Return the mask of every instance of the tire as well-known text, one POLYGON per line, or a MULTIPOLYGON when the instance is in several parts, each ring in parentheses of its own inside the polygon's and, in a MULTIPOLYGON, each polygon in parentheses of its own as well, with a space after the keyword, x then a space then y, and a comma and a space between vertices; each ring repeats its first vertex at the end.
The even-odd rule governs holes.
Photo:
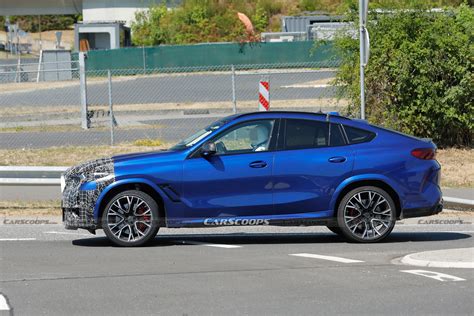
POLYGON ((141 246, 152 240, 156 235, 159 229, 159 218, 158 205, 154 199, 147 194, 143 192, 135 190, 128 190, 120 193, 111 198, 102 213, 102 227, 108 239, 116 245, 127 247, 141 246), (129 212, 133 210, 133 214, 129 212))
POLYGON ((379 242, 388 236, 394 228, 396 219, 396 206, 391 197, 387 192, 380 188, 372 186, 364 186, 355 189, 347 193, 342 199, 338 207, 337 214, 337 222, 343 236, 351 241, 365 243, 379 242))
POLYGON ((340 228, 336 226, 326 226, 330 231, 340 236, 343 236, 343 234, 340 228))

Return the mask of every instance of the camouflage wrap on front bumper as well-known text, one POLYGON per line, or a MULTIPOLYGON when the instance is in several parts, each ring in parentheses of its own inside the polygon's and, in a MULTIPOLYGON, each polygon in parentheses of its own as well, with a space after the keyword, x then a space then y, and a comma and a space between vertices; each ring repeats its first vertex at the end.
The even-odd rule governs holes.
POLYGON ((63 174, 65 182, 65 186, 62 197, 63 221, 66 229, 72 229, 83 228, 93 230, 100 227, 100 223, 95 220, 93 214, 95 204, 100 194, 107 186, 115 181, 114 174, 114 164, 112 158, 104 158, 87 162, 73 167, 69 169, 63 174), (81 190, 81 186, 88 182, 95 182, 95 188, 90 190, 81 190), (102 180, 95 178, 94 173, 99 173, 103 174, 102 180), (107 177, 105 175, 111 175, 107 177))

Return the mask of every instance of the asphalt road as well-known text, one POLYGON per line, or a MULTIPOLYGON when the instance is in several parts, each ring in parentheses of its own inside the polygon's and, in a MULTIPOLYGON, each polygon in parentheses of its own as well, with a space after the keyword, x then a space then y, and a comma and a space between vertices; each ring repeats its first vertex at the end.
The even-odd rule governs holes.
MULTIPOLYGON (((232 100, 232 83, 230 74, 211 74, 178 75, 139 77, 126 80, 121 79, 113 81, 113 104, 179 103, 188 102, 209 102, 228 101, 232 100)), ((304 83, 312 81, 335 77, 335 71, 330 70, 326 71, 320 71, 293 73, 271 74, 270 79, 272 90, 272 99, 277 100, 312 99, 320 97, 332 97, 335 93, 334 88, 326 87, 309 88, 305 87, 285 88, 286 86, 304 83)), ((2 93, 0 99, 0 107, 37 106, 80 106, 79 84, 61 88, 34 90, 22 92, 2 93)), ((236 76, 236 100, 256 100, 260 75, 241 75, 236 76)), ((107 83, 98 83, 91 80, 87 88, 88 102, 92 105, 101 105, 108 104, 108 88, 107 83)))
MULTIPOLYGON (((7 298, 9 307, 17 315, 157 315, 234 315, 238 314, 261 315, 280 315, 349 314, 377 315, 408 314, 471 315, 474 308, 474 275, 472 269, 424 268, 402 265, 397 260, 404 255, 420 251, 472 247, 474 227, 469 213, 450 213, 437 218, 449 221, 435 224, 412 219, 401 222, 386 242, 377 244, 350 244, 322 227, 289 228, 271 227, 234 227, 207 229, 162 230, 149 247, 130 249, 113 247, 102 235, 93 236, 81 231, 66 231, 58 224, 28 225, 13 224, 11 217, 4 219, 0 232, 0 292, 7 298), (440 280, 406 272, 420 270, 446 274, 463 279, 458 281, 440 280), (350 263, 296 256, 302 253, 330 256, 359 261, 350 263)), ((48 218, 55 222, 59 218, 48 218)))

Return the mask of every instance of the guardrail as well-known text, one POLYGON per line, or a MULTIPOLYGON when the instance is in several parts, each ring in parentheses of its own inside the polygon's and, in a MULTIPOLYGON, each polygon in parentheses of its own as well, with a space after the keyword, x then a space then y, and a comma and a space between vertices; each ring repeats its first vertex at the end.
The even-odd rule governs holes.
POLYGON ((67 170, 68 167, 42 167, 20 166, 0 166, 0 186, 4 185, 8 185, 12 186, 17 185, 60 185, 60 177, 63 172, 67 170))

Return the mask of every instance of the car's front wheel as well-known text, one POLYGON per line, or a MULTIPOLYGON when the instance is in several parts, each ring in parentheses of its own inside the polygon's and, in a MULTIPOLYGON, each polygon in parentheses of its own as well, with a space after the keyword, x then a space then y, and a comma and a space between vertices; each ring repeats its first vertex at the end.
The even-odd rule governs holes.
POLYGON ((342 199, 338 207, 337 218, 338 225, 343 235, 351 241, 362 242, 376 242, 380 241, 388 236, 394 228, 396 219, 396 207, 390 195, 385 191, 380 188, 372 186, 363 186, 350 191, 342 199))
POLYGON ((159 229, 159 218, 158 206, 155 200, 147 194, 143 192, 134 190, 130 190, 119 193, 112 198, 106 206, 102 214, 102 227, 107 237, 115 244, 121 246, 139 246, 143 245, 155 237, 159 229))

